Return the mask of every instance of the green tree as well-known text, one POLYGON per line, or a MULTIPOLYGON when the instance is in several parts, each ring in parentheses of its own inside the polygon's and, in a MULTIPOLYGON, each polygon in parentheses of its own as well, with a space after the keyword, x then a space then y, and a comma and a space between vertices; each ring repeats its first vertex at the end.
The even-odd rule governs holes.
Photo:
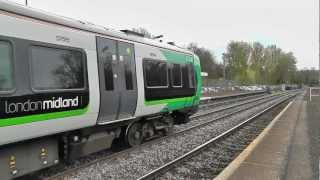
POLYGON ((241 42, 231 41, 227 47, 226 53, 223 54, 223 59, 225 63, 228 78, 239 82, 243 84, 273 84, 292 83, 296 82, 297 74, 296 59, 292 52, 286 53, 281 49, 274 45, 269 46, 265 48, 261 43, 257 42, 250 44, 246 42, 241 42))
POLYGON ((232 41, 227 47, 227 52, 223 54, 223 60, 226 67, 227 73, 227 75, 226 75, 228 79, 235 80, 241 83, 248 83, 249 79, 248 66, 248 62, 250 54, 251 48, 249 44, 245 42, 240 42, 232 41))
POLYGON ((190 43, 187 48, 195 53, 199 58, 201 62, 201 70, 208 73, 208 77, 211 79, 218 79, 222 77, 223 75, 223 65, 217 63, 216 58, 213 53, 209 50, 203 47, 197 47, 199 46, 195 43, 190 43))
POLYGON ((265 72, 266 70, 266 60, 264 52, 264 47, 261 43, 257 42, 254 42, 251 49, 251 55, 249 61, 249 63, 251 71, 253 71, 254 81, 252 82, 259 84, 263 84, 266 80, 265 72))
POLYGON ((311 69, 305 69, 297 71, 296 76, 295 82, 298 84, 304 84, 310 86, 315 86, 319 84, 319 71, 313 68, 311 69))

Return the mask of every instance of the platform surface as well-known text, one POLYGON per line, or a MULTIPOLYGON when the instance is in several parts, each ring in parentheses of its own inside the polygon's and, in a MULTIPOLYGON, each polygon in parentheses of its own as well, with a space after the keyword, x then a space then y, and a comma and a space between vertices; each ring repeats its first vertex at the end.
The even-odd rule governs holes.
MULTIPOLYGON (((320 151, 319 145, 320 141, 320 97, 310 102, 308 98, 308 94, 304 94, 306 95, 297 97, 283 114, 275 121, 273 125, 261 139, 259 139, 254 148, 247 150, 251 147, 249 146, 245 151, 249 152, 242 159, 239 157, 226 168, 216 179, 245 180, 269 180, 286 179, 290 180, 319 179, 319 173, 320 163, 319 159, 320 151)), ((239 156, 244 156, 242 152, 239 156)))

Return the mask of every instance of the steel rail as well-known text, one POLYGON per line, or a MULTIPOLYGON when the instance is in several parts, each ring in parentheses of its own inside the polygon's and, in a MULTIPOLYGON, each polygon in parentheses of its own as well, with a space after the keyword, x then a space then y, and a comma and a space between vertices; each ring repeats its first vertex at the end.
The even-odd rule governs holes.
POLYGON ((284 99, 280 100, 276 103, 253 115, 244 121, 240 123, 226 131, 197 147, 185 154, 171 161, 152 171, 137 179, 140 180, 144 180, 153 179, 174 167, 175 167, 179 164, 193 157, 197 154, 211 145, 224 138, 242 127, 246 124, 256 119, 265 113, 284 102, 293 97, 297 95, 296 94, 292 95, 291 95, 284 99))
POLYGON ((207 115, 216 113, 230 109, 244 105, 254 102, 264 99, 277 96, 279 95, 288 94, 286 93, 282 93, 278 94, 275 94, 262 97, 246 101, 239 104, 232 105, 228 106, 225 108, 215 110, 202 113, 196 114, 190 117, 193 118, 198 118, 203 116, 207 116, 207 115))
MULTIPOLYGON (((52 176, 44 178, 44 179, 48 180, 55 179, 59 179, 63 177, 63 176, 67 174, 71 174, 71 173, 84 168, 102 161, 109 161, 132 151, 142 148, 146 146, 149 146, 153 144, 158 143, 166 139, 171 138, 192 130, 198 128, 208 125, 216 121, 222 120, 233 115, 246 110, 250 109, 266 102, 267 101, 262 101, 264 102, 256 103, 244 109, 238 110, 218 117, 206 122, 198 124, 182 130, 176 132, 160 138, 154 139, 151 141, 146 142, 140 146, 132 147, 122 151, 114 153, 108 156, 103 157, 99 159, 94 160, 74 168, 68 169, 62 172, 52 176)), ((289 95, 287 95, 279 94, 274 96, 280 96, 277 98, 282 98, 287 96, 289 95)), ((274 98, 268 97, 272 100, 269 101, 276 99, 274 98)), ((213 113, 209 113, 208 115, 212 114, 213 113)))
POLYGON ((254 92, 242 93, 237 94, 222 96, 209 97, 205 99, 201 100, 202 101, 207 101, 216 100, 220 100, 232 98, 251 95, 260 94, 267 92, 265 91, 258 91, 254 92))
POLYGON ((241 97, 237 98, 237 97, 223 101, 212 103, 208 102, 210 103, 201 104, 199 105, 199 109, 203 109, 205 108, 218 106, 226 104, 228 104, 239 101, 243 101, 259 97, 264 96, 264 94, 256 94, 256 95, 241 97))

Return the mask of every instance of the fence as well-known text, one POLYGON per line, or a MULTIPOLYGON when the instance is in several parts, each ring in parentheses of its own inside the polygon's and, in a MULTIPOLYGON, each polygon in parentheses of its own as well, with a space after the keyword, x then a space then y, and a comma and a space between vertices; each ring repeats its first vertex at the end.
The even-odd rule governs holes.
POLYGON ((320 96, 320 87, 310 87, 309 93, 310 97, 310 101, 312 101, 312 97, 315 97, 320 96), (316 94, 313 94, 314 91, 316 94))

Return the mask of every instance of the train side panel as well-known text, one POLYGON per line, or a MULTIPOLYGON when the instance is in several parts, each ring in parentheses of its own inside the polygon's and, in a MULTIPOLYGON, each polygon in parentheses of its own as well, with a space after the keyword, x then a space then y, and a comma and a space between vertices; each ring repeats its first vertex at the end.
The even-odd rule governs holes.
MULTIPOLYGON (((54 25, 29 19, 25 17, 13 16, 8 16, 6 12, 1 12, 0 19, 0 36, 7 40, 14 39, 12 43, 14 64, 14 76, 16 83, 16 91, 1 95, 2 103, 1 110, 4 114, 6 110, 3 103, 3 97, 23 96, 31 96, 44 95, 45 93, 32 91, 32 87, 28 87, 27 82, 19 82, 21 77, 28 77, 31 73, 29 67, 22 67, 22 64, 26 65, 30 61, 30 57, 17 54, 15 47, 19 45, 19 42, 32 44, 45 43, 45 45, 61 47, 81 49, 86 55, 88 77, 87 81, 89 84, 88 95, 89 100, 88 105, 81 110, 77 111, 65 111, 57 116, 57 113, 40 112, 37 114, 23 116, 17 116, 13 118, 5 118, 0 120, 0 145, 48 135, 72 130, 95 125, 99 109, 99 87, 97 69, 97 57, 95 40, 95 36, 91 34, 54 25), (21 74, 24 72, 18 72, 21 68, 29 74, 21 74), (28 90, 21 89, 23 84, 28 90)), ((59 96, 51 96, 46 98, 59 98, 59 96)), ((25 54, 28 54, 26 50, 25 54)))
POLYGON ((139 92, 136 114, 137 117, 142 116, 149 115, 157 113, 162 113, 171 112, 188 108, 192 108, 193 106, 198 104, 200 95, 196 89, 201 89, 201 78, 199 78, 200 66, 200 62, 196 60, 195 61, 193 56, 173 51, 150 46, 138 44, 135 45, 136 51, 136 63, 139 92), (144 66, 145 61, 165 62, 167 64, 168 72, 168 87, 148 87, 146 77, 146 72, 144 66), (187 78, 182 80, 181 86, 177 87, 173 87, 171 77, 174 72, 172 68, 173 65, 178 65, 181 69, 181 78, 187 78), (193 78, 188 75, 195 73, 194 82, 190 79, 193 78), (188 71, 191 66, 193 71, 188 71))
POLYGON ((147 58, 152 59, 158 59, 164 61, 165 61, 165 57, 160 53, 158 48, 156 47, 146 45, 137 43, 135 44, 136 56, 136 62, 137 78, 138 94, 137 107, 135 115, 137 117, 141 117, 147 115, 149 115, 161 112, 162 109, 165 108, 165 104, 161 104, 150 106, 148 106, 144 103, 146 102, 145 97, 145 84, 144 79, 143 64, 143 60, 147 58))

